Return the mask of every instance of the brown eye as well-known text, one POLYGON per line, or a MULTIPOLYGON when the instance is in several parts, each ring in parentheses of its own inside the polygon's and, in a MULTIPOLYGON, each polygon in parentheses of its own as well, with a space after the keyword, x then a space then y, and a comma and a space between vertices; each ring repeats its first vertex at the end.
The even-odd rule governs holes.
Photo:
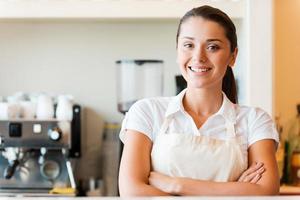
POLYGON ((207 50, 213 52, 218 50, 219 48, 219 46, 215 45, 209 45, 207 48, 207 50))
POLYGON ((192 48, 194 46, 190 43, 185 43, 183 46, 186 48, 192 48))

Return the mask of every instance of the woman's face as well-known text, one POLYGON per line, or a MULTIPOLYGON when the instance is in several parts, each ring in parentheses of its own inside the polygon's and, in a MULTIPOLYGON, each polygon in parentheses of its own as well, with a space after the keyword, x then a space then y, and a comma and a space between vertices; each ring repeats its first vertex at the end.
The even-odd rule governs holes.
POLYGON ((191 17, 184 22, 181 26, 180 34, 178 38, 177 55, 177 63, 179 64, 181 72, 188 84, 188 87, 199 88, 222 88, 222 80, 228 66, 233 66, 236 59, 237 49, 232 53, 230 50, 230 43, 225 35, 225 31, 223 27, 217 23, 200 17, 191 17))

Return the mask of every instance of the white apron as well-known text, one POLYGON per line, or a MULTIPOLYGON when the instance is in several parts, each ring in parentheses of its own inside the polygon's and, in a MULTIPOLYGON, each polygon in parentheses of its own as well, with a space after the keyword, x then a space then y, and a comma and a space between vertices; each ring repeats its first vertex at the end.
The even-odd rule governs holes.
POLYGON ((242 173, 247 167, 247 157, 243 156, 241 143, 236 136, 234 128, 234 123, 230 122, 226 122, 227 135, 225 140, 216 139, 201 135, 197 136, 187 133, 167 132, 168 128, 173 118, 166 118, 154 142, 151 154, 151 162, 152 170, 173 177, 183 177, 204 180, 216 181, 221 182, 236 181, 242 173))

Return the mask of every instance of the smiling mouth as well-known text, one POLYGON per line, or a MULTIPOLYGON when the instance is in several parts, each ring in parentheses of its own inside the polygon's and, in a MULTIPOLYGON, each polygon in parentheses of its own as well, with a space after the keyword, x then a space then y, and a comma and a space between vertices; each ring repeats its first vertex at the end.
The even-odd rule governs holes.
POLYGON ((203 67, 199 68, 200 67, 197 68, 189 66, 188 68, 193 72, 202 73, 210 71, 212 68, 207 67, 203 67))

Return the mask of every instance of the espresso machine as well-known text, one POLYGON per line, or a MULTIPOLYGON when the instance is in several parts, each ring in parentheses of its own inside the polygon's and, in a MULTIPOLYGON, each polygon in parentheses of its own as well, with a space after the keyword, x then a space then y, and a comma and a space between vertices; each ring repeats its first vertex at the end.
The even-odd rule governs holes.
POLYGON ((30 120, 22 119, 16 119, 0 120, 0 193, 31 193, 48 194, 54 188, 73 188, 75 192, 76 184, 73 173, 73 162, 80 157, 81 109, 80 105, 73 105, 73 120, 65 121, 54 119, 42 120, 34 119, 30 120))

